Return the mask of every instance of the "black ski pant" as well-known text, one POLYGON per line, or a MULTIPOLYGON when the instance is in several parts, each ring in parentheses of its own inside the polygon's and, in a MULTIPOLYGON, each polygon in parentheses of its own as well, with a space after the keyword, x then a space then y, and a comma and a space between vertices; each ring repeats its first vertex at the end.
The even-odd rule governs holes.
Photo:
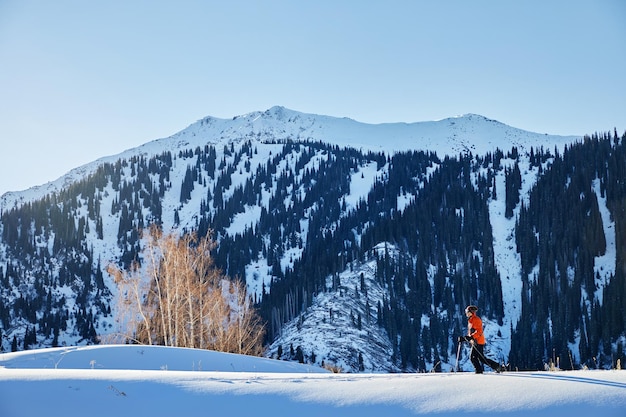
POLYGON ((471 352, 470 359, 475 369, 476 373, 483 373, 484 369, 483 364, 487 365, 495 371, 499 371, 500 365, 496 362, 488 358, 484 354, 484 346, 473 342, 471 352))

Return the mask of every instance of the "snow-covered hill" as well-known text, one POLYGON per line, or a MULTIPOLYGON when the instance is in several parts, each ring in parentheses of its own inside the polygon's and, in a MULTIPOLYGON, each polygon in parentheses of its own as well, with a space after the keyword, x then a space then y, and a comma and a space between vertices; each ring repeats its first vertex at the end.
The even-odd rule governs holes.
MULTIPOLYGON (((279 338, 268 349, 267 355, 278 358, 281 347, 285 353, 290 347, 305 346, 306 361, 317 362, 310 357, 314 354, 324 358, 324 366, 337 368, 345 371, 356 370, 366 370, 370 372, 382 372, 399 371, 398 367, 392 362, 393 350, 388 336, 376 322, 375 311, 377 303, 381 303, 388 292, 374 279, 376 264, 371 259, 352 270, 346 270, 334 279, 329 277, 326 284, 329 291, 316 295, 312 307, 284 327, 279 338), (333 286, 340 287, 338 291, 333 290, 333 286), (367 292, 362 291, 363 287, 367 288, 367 292)), ((387 250, 393 252, 397 249, 392 245, 380 244, 375 249, 381 253, 387 250)))
POLYGON ((124 345, 50 349, 0 354, 0 415, 14 417, 61 416, 68 417, 88 415, 92 417, 127 416, 253 416, 406 416, 426 415, 449 416, 534 416, 567 417, 583 415, 611 417, 621 416, 626 405, 626 371, 529 372, 477 375, 466 373, 420 374, 331 374, 319 369, 280 361, 188 349, 124 345))

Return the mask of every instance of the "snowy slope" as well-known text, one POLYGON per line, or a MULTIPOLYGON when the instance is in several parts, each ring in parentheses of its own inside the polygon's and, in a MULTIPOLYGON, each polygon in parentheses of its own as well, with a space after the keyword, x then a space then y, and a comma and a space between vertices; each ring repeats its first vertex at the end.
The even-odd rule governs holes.
POLYGON ((418 374, 333 374, 285 362, 187 349, 125 345, 41 350, 0 354, 0 415, 13 417, 56 416, 89 416, 94 417, 125 416, 258 416, 408 416, 412 415, 463 416, 527 416, 530 412, 534 416, 621 416, 626 405, 626 371, 527 372, 476 375, 468 373, 418 374))
POLYGON ((93 345, 91 346, 53 348, 23 351, 0 354, 0 366, 8 368, 83 369, 119 369, 186 371, 243 372, 320 373, 328 373, 324 369, 317 367, 288 362, 208 350, 142 345, 93 345))

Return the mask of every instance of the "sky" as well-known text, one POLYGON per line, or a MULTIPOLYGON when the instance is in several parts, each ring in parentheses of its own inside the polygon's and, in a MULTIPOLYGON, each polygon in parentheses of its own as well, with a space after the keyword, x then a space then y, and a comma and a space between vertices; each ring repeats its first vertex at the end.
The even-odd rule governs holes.
POLYGON ((431 121, 473 112, 525 130, 562 135, 580 135, 617 129, 621 134, 626 128, 626 24, 626 2, 619 0, 533 0, 521 2, 444 0, 334 1, 297 2, 288 0, 248 1, 152 0, 92 2, 61 0, 0 0, 0 195, 55 180, 73 168, 177 132, 205 116, 227 118, 280 105, 301 112, 351 118, 366 123, 431 121))
POLYGON ((390 374, 386 373, 333 374, 314 367, 271 359, 247 357, 204 350, 132 345, 97 345, 93 346, 42 349, 0 354, 0 414, 15 417, 66 416, 108 417, 112 415, 185 416, 227 415, 232 416, 333 416, 350 417, 435 415, 439 417, 477 417, 506 416, 567 417, 584 415, 610 417, 622 416, 626 401, 626 372, 617 370, 487 373, 480 375, 464 372, 390 374))

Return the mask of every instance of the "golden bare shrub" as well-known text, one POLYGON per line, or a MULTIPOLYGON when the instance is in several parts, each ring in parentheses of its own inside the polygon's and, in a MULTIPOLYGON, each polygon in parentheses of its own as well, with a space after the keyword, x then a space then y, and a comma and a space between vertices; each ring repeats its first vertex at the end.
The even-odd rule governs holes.
POLYGON ((253 306, 244 284, 237 280, 231 280, 216 267, 210 253, 216 244, 208 236, 199 240, 193 232, 179 237, 173 232, 165 236, 158 227, 152 225, 143 253, 143 268, 135 263, 127 270, 122 270, 113 264, 107 268, 118 287, 120 298, 118 305, 119 314, 118 321, 123 325, 125 339, 136 343, 207 349, 251 355, 261 355, 263 351, 264 326, 253 306))

